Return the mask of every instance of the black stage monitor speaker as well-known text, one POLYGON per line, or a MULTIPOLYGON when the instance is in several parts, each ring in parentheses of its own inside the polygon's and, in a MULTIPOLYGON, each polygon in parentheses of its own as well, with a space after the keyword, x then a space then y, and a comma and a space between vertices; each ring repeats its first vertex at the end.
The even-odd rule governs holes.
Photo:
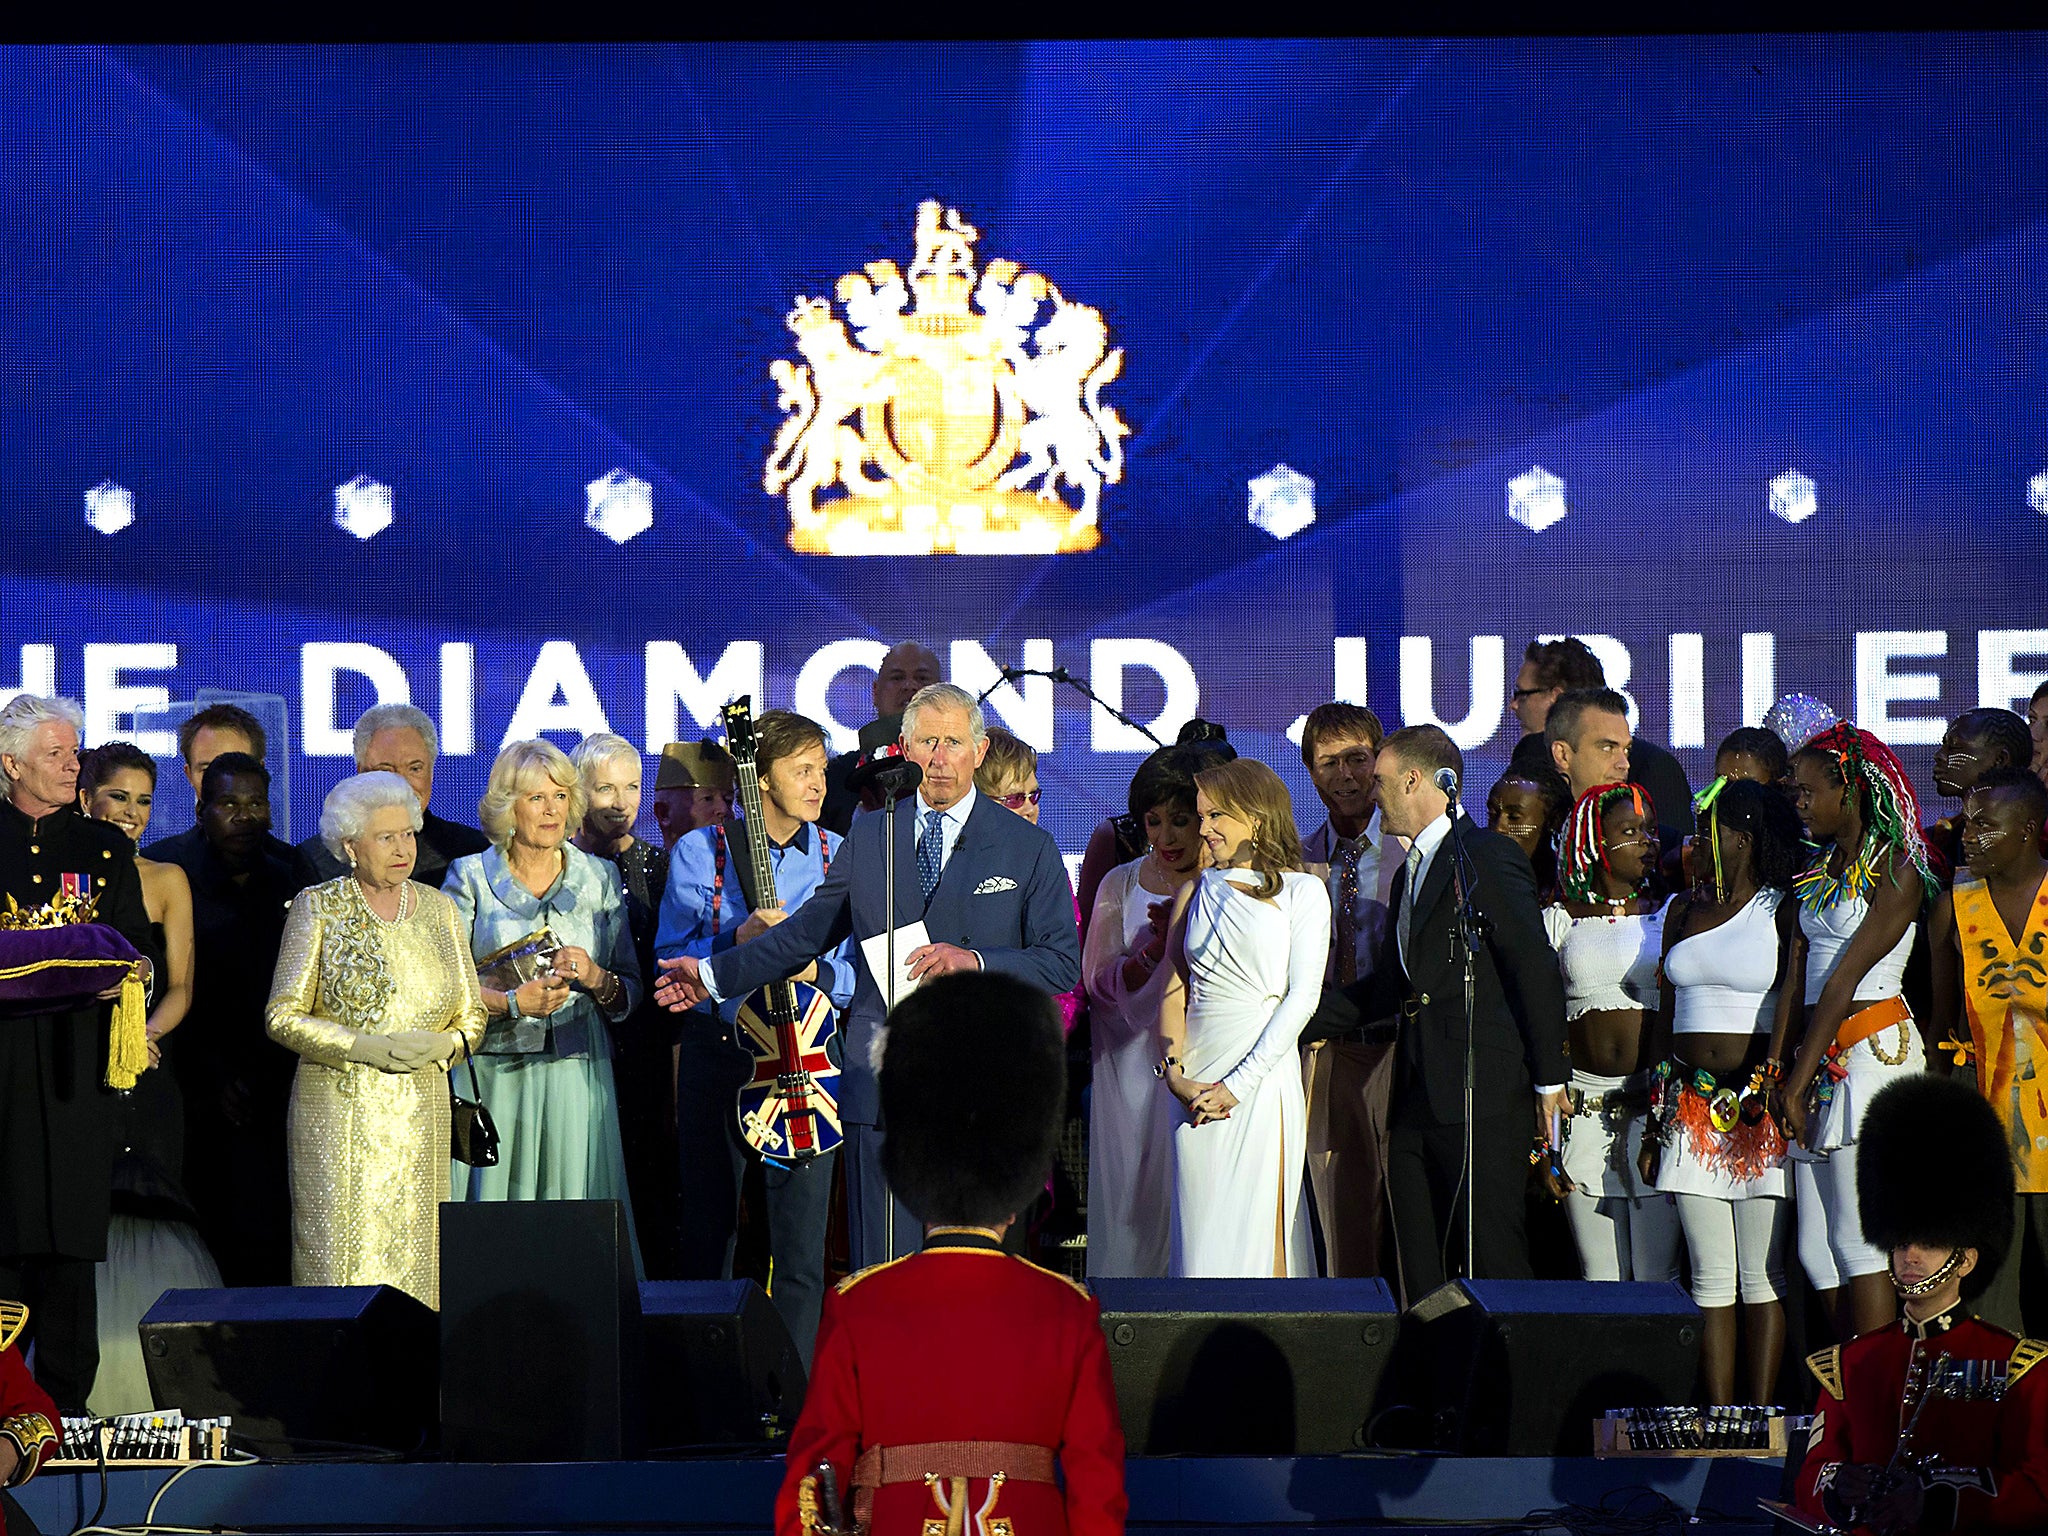
POLYGON ((1585 1456, 1592 1452, 1592 1421, 1609 1408, 1690 1402, 1701 1348, 1701 1315, 1689 1297, 1675 1284, 1622 1282, 1460 1280, 1429 1293, 1404 1316, 1404 1356, 1413 1360, 1439 1425, 1438 1448, 1468 1455, 1585 1456))
POLYGON ((784 1320, 757 1283, 751 1280, 642 1283, 639 1287, 646 1349, 647 1438, 650 1449, 727 1445, 758 1446, 791 1430, 801 1409, 806 1381, 802 1359, 784 1320))
POLYGON ((417 1452, 428 1443, 436 1420, 437 1322, 430 1308, 394 1287, 269 1287, 164 1291, 139 1328, 152 1397, 157 1408, 179 1408, 189 1417, 232 1416, 234 1433, 267 1455, 320 1447, 319 1442, 417 1452))
POLYGON ((1386 1284, 1376 1280, 1294 1279, 1207 1280, 1104 1279, 1095 1281, 1129 1455, 1266 1455, 1331 1454, 1366 1447, 1400 1321, 1386 1284))
POLYGON ((448 1203, 441 1205, 441 1419, 443 1448, 452 1459, 484 1461, 630 1460, 644 1450, 643 1358, 639 1296, 632 1269, 629 1226, 618 1201, 547 1201, 448 1203))

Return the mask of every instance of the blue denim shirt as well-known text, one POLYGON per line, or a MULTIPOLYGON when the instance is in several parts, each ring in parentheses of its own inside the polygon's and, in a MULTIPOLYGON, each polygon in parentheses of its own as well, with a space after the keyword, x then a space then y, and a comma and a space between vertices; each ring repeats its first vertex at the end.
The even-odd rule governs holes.
MULTIPOLYGON (((749 911, 733 861, 745 856, 744 847, 727 839, 724 875, 714 908, 719 829, 707 825, 680 838, 671 851, 668 884, 662 901, 656 941, 656 957, 664 959, 687 955, 701 959, 729 950, 749 911)), ((824 879, 827 857, 839 855, 841 837, 814 823, 803 826, 791 844, 770 850, 777 892, 785 911, 795 912, 824 879)), ((850 1005, 855 987, 854 948, 851 937, 818 958, 817 985, 842 1015, 850 1005)), ((720 1018, 730 1025, 737 1017, 740 998, 717 1005, 720 1018)))
POLYGON ((609 1010, 601 1011, 588 991, 573 985, 569 1000, 550 1017, 491 1018, 479 1054, 551 1054, 562 1057, 610 1054, 604 1019, 622 1019, 638 1005, 644 991, 629 927, 623 885, 617 867, 564 842, 564 870, 546 893, 537 897, 515 878, 504 852, 497 847, 457 859, 450 866, 442 889, 455 903, 468 930, 473 958, 478 960, 540 928, 549 928, 561 943, 585 948, 596 963, 620 977, 620 994, 609 1010))

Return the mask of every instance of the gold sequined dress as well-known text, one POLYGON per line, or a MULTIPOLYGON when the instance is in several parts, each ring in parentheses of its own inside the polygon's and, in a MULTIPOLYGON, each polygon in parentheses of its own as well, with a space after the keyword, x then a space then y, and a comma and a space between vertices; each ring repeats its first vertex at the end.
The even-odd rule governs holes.
POLYGON ((388 923, 372 912, 352 874, 310 888, 292 903, 266 1013, 269 1034, 299 1055, 288 1120, 292 1221, 292 1279, 296 1285, 392 1285, 438 1308, 438 1205, 447 1197, 450 1135, 448 1077, 441 1069, 394 1075, 347 1059, 357 1035, 423 1030, 460 1031, 472 1050, 481 1040, 486 1017, 468 940, 452 902, 438 891, 411 886, 412 911, 402 920, 388 923))

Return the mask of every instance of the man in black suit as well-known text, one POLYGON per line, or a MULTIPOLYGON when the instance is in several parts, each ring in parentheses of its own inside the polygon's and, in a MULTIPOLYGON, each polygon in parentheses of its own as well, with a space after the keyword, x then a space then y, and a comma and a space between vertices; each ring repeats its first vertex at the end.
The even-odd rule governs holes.
MULTIPOLYGON (((1513 686, 1510 707, 1526 733, 1513 752, 1512 766, 1553 765, 1574 781, 1574 799, 1580 791, 1578 779, 1558 753, 1556 734, 1549 731, 1551 712, 1564 695, 1577 691, 1607 689, 1604 668, 1596 655, 1578 638, 1530 642, 1513 686)), ((1663 826, 1690 829, 1691 786, 1682 766, 1670 752, 1625 730, 1623 736, 1625 763, 1619 777, 1631 779, 1649 792, 1663 826)), ((1587 786, 1615 779, 1586 778, 1587 786)), ((1626 699, 1620 704, 1626 725, 1626 699)))
POLYGON ((1411 1304, 1445 1281, 1447 1254, 1463 1270, 1466 1022, 1462 962, 1457 945, 1456 830, 1469 856, 1474 903, 1485 922, 1474 968, 1472 1141, 1473 1165, 1465 1182, 1474 1206, 1474 1273, 1484 1278, 1530 1278, 1522 1201, 1533 1134, 1546 1130, 1552 1113, 1565 1113, 1565 1088, 1571 1076, 1560 973, 1544 929, 1530 862, 1509 839, 1480 829, 1437 785, 1441 770, 1463 778, 1462 753, 1443 730, 1429 724, 1401 729, 1383 742, 1372 774, 1384 830, 1410 843, 1406 861, 1393 886, 1390 916, 1375 975, 1373 1018, 1399 1008, 1387 1178, 1405 1299, 1411 1304))
MULTIPOLYGON (((375 705, 360 716, 353 730, 353 753, 358 772, 394 772, 409 782, 421 806, 422 824, 416 839, 416 863, 411 879, 438 889, 454 859, 486 850, 490 840, 478 829, 435 815, 429 804, 438 752, 438 736, 432 719, 409 703, 375 705)), ((328 849, 318 832, 297 846, 302 881, 307 885, 323 882, 347 872, 348 866, 328 849)))
POLYGON ((849 788, 848 779, 865 755, 899 739, 901 714, 914 694, 942 680, 940 662, 935 652, 917 640, 904 640, 891 647, 880 664, 871 691, 876 718, 860 730, 858 750, 833 757, 827 765, 826 796, 820 824, 842 837, 848 834, 855 813, 863 807, 879 809, 878 790, 865 797, 849 788))
MULTIPOLYGON (((267 736, 258 718, 236 705, 219 701, 199 709, 178 728, 176 736, 182 767, 198 802, 205 772, 215 758, 230 753, 242 753, 261 763, 267 758, 267 736)), ((199 857, 204 840, 201 828, 196 824, 182 832, 160 837, 146 851, 150 859, 184 866, 199 857)), ((289 859, 294 856, 291 846, 271 836, 267 845, 271 853, 289 859)))

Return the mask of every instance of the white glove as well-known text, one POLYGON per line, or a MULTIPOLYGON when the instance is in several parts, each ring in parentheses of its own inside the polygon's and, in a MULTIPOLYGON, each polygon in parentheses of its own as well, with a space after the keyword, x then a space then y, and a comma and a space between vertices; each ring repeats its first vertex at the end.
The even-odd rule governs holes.
POLYGON ((350 1046, 347 1054, 349 1061, 369 1066, 386 1073, 405 1073, 412 1070, 410 1065, 402 1063, 393 1042, 400 1037, 361 1033, 350 1046))
POLYGON ((452 1055, 457 1037, 448 1033, 432 1030, 399 1031, 387 1038, 391 1043, 394 1055, 402 1064, 401 1070, 415 1071, 443 1066, 452 1055))

